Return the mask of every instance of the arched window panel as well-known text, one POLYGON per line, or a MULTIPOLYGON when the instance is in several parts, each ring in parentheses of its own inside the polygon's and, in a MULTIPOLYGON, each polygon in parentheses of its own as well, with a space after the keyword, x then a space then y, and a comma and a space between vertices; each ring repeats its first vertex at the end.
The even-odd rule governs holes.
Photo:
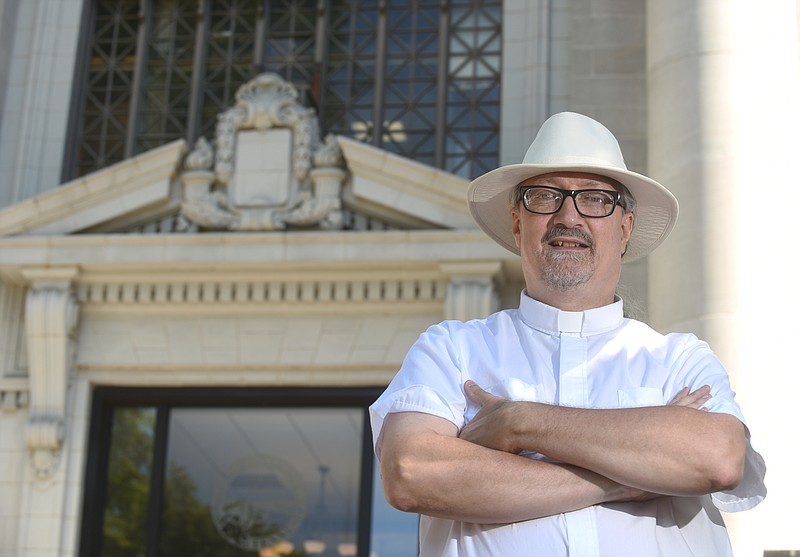
POLYGON ((263 23, 263 2, 248 0, 215 0, 210 2, 206 1, 209 16, 202 22, 205 40, 201 42, 198 55, 203 61, 202 74, 197 80, 202 93, 200 104, 201 120, 199 124, 200 131, 187 139, 194 140, 197 136, 214 137, 217 116, 234 104, 236 90, 260 71, 258 66, 259 38, 263 23))
POLYGON ((384 91, 384 116, 381 122, 383 129, 381 141, 385 149, 433 166, 436 162, 436 143, 430 132, 436 128, 438 69, 438 61, 444 44, 439 35, 442 14, 439 1, 434 0, 391 5, 388 10, 386 60, 386 75, 384 91))
POLYGON ((376 86, 376 55, 379 38, 379 11, 377 2, 364 2, 353 0, 332 0, 329 4, 329 32, 324 40, 326 48, 325 63, 325 84, 322 89, 321 104, 321 124, 327 131, 349 136, 368 143, 374 143, 373 120, 373 104, 376 86), (333 110, 328 110, 329 104, 333 110))
POLYGON ((77 154, 72 163, 73 175, 83 175, 123 159, 125 155, 125 144, 130 106, 132 102, 137 39, 139 24, 139 0, 119 0, 115 2, 98 2, 94 16, 94 33, 87 49, 88 55, 82 99, 83 118, 74 134, 77 138, 77 154))
POLYGON ((499 157, 500 83, 502 38, 501 33, 501 2, 477 2, 466 0, 455 0, 451 5, 448 41, 447 98, 447 119, 444 126, 447 134, 445 170, 467 177, 477 176, 496 167, 499 157))
POLYGON ((149 29, 146 42, 146 61, 147 69, 141 76, 141 104, 137 121, 138 126, 135 151, 142 152, 155 148, 177 138, 186 136, 190 103, 195 45, 197 10, 196 0, 162 0, 151 5, 147 15, 151 20, 145 23, 149 29))
POLYGON ((299 2, 291 0, 273 1, 269 2, 264 43, 264 58, 263 67, 267 70, 278 74, 288 81, 292 82, 307 94, 317 86, 318 77, 315 72, 315 50, 317 42, 317 27, 320 14, 315 2, 299 2))
POLYGON ((76 87, 72 137, 65 155, 64 179, 71 179, 182 137, 192 143, 200 136, 213 137, 218 114, 232 106, 238 88, 263 71, 274 72, 297 86, 303 103, 318 110, 322 132, 342 134, 410 158, 470 178, 496 166, 499 157, 500 75, 502 52, 501 1, 451 0, 317 0, 89 0, 93 10, 83 51, 87 60, 76 87))

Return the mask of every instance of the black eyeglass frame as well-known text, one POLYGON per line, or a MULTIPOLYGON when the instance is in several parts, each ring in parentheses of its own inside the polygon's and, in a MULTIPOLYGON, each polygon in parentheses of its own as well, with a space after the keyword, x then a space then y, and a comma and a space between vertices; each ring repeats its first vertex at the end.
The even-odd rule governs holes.
POLYGON ((561 209, 566 198, 571 196, 577 212, 582 216, 588 218, 605 218, 611 216, 618 205, 625 211, 625 206, 621 203, 622 194, 616 190, 594 189, 566 190, 550 186, 538 185, 525 185, 520 187, 519 199, 524 207, 529 213, 546 215, 558 213, 561 209), (610 195, 612 196, 613 202, 611 210, 605 215, 588 215, 584 213, 579 209, 576 196, 583 193, 592 193, 597 192, 610 195), (561 201, 555 209, 556 210, 545 212, 535 211, 527 206, 525 194, 532 189, 541 189, 550 190, 561 194, 561 201))

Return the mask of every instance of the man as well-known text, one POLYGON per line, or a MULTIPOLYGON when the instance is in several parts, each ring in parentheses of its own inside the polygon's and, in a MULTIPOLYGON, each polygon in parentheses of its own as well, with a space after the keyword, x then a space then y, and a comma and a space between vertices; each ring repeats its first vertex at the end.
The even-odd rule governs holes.
POLYGON ((469 190, 470 209, 477 223, 499 244, 520 255, 525 282, 518 309, 467 322, 446 321, 427 330, 412 347, 395 379, 369 410, 387 499, 398 509, 420 513, 420 550, 422 555, 473 556, 731 556, 730 543, 718 509, 732 512, 753 507, 765 497, 763 460, 750 446, 748 431, 723 366, 705 343, 688 334, 661 335, 642 323, 623 317, 622 301, 615 294, 623 263, 646 255, 666 238, 678 215, 677 201, 662 185, 627 169, 615 137, 599 123, 580 114, 560 113, 546 120, 521 164, 502 167, 475 179, 469 190))

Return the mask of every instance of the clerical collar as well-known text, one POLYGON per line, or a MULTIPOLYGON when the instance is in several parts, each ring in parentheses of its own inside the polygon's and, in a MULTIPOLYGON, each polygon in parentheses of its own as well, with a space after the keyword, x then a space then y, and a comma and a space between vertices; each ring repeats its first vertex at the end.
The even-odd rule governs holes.
POLYGON ((528 297, 524 289, 520 296, 520 302, 519 311, 522 321, 531 327, 548 334, 572 333, 587 336, 604 333, 620 326, 624 318, 623 313, 623 302, 621 298, 615 296, 615 301, 609 305, 581 312, 573 312, 563 311, 528 297))

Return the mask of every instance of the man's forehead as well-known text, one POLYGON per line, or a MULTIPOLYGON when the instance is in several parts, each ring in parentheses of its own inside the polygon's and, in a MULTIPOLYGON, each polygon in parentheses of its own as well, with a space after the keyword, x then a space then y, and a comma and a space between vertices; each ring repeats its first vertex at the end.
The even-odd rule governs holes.
POLYGON ((573 172, 554 172, 535 176, 523 180, 520 185, 552 185, 556 186, 563 185, 577 186, 583 188, 600 188, 609 187, 617 190, 620 184, 616 180, 603 176, 591 173, 573 172))

